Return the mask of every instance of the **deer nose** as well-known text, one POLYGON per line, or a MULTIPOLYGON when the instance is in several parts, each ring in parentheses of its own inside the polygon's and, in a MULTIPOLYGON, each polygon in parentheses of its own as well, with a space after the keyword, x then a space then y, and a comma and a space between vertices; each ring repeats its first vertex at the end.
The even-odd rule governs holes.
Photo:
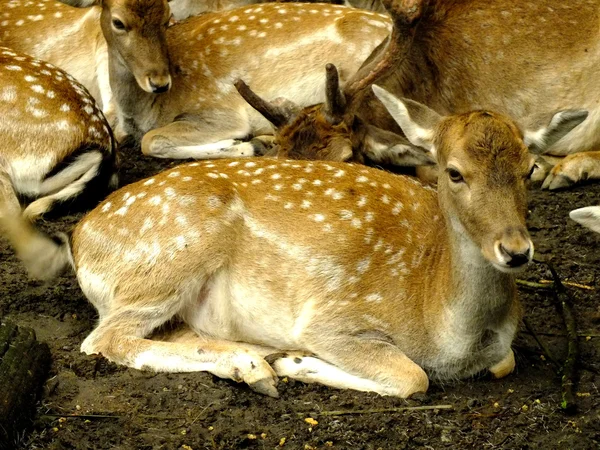
POLYGON ((505 247, 502 243, 498 243, 497 249, 500 256, 502 260, 508 267, 513 268, 517 268, 521 267, 530 262, 532 255, 532 248, 531 243, 524 248, 518 248, 514 249, 505 247))
POLYGON ((153 93, 162 93, 166 92, 170 89, 171 85, 171 81, 170 77, 154 77, 156 78, 149 77, 149 83, 150 87, 153 93))

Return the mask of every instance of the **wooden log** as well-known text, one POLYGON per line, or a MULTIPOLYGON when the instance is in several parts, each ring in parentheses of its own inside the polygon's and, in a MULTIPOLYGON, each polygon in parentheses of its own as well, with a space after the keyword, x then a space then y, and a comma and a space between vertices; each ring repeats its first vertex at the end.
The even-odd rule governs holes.
POLYGON ((0 449, 14 449, 22 430, 30 424, 30 419, 34 411, 37 398, 46 379, 50 365, 50 351, 46 343, 39 343, 36 339, 35 333, 32 329, 20 327, 8 322, 0 324, 0 449))

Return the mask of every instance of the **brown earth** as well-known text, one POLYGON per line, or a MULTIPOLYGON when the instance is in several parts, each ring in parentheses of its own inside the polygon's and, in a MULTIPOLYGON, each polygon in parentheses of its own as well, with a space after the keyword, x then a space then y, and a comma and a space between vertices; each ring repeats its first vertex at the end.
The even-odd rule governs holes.
MULTIPOLYGON (((50 344, 54 363, 33 423, 15 448, 48 449, 297 449, 320 448, 354 449, 449 448, 543 448, 596 449, 600 447, 600 393, 598 389, 600 361, 600 237, 568 219, 568 210, 599 203, 600 185, 590 185, 559 193, 532 190, 529 223, 538 254, 552 261, 564 280, 591 286, 592 290, 570 287, 580 334, 581 361, 585 363, 576 386, 578 412, 568 417, 560 409, 560 379, 529 333, 522 329, 515 343, 517 372, 502 380, 491 380, 487 375, 446 385, 433 384, 427 394, 411 400, 381 397, 375 394, 344 391, 292 381, 279 383, 280 399, 262 397, 245 387, 204 373, 182 374, 155 374, 119 367, 100 358, 84 356, 77 348, 92 329, 97 313, 82 295, 72 273, 46 284, 29 281, 9 247, 0 242, 1 289, 0 316, 35 329, 39 339, 50 344), (451 408, 376 412, 382 409, 450 404, 451 408)), ((532 326, 562 362, 567 344, 561 319, 550 290, 521 287, 521 298, 532 326)), ((134 151, 125 157, 125 183, 150 175, 174 163, 146 159, 134 151)), ((58 219, 48 219, 44 226, 51 232, 69 230, 82 214, 74 214, 58 219)), ((551 278, 546 268, 535 264, 520 277, 535 282, 551 278)))

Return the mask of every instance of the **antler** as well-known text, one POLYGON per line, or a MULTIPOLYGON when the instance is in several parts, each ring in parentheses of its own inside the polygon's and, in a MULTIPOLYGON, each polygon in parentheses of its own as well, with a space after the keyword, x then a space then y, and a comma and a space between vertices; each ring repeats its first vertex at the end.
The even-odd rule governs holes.
POLYGON ((246 101, 249 104, 266 118, 270 122, 276 127, 280 127, 288 123, 291 118, 289 112, 284 109, 264 100, 251 90, 243 80, 239 79, 234 82, 234 85, 239 93, 246 101))
POLYGON ((369 86, 396 66, 400 61, 404 59, 414 36, 416 25, 422 14, 424 0, 381 0, 386 9, 392 17, 393 23, 392 33, 387 39, 385 47, 382 52, 371 60, 368 60, 348 82, 345 87, 344 93, 348 102, 358 93, 369 86))
POLYGON ((346 103, 345 98, 339 86, 339 75, 336 66, 330 63, 326 65, 326 116, 329 122, 333 124, 337 124, 341 121, 346 109, 346 103))

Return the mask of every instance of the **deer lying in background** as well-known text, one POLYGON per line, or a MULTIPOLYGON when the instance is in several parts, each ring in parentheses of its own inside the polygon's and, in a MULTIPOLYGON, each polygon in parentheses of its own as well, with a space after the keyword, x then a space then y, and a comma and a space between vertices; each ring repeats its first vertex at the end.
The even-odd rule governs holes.
MULTIPOLYGON (((252 4, 267 2, 263 0, 170 0, 170 6, 174 19, 179 20, 183 20, 189 17, 211 12, 221 11, 225 11, 252 4)), ((347 0, 344 2, 347 6, 385 13, 385 9, 378 0, 347 0)), ((59 0, 64 3, 78 7, 89 7, 100 3, 100 0, 59 0)))
MULTIPOLYGON (((170 0, 170 6, 174 19, 181 20, 204 13, 229 10, 255 3, 262 3, 261 1, 255 0, 170 0)), ((88 7, 101 4, 101 0, 59 0, 64 3, 76 7, 88 7)))
MULTIPOLYGON (((84 353, 99 353, 120 364, 159 371, 208 371, 218 376, 248 383, 254 390, 276 397, 277 374, 334 386, 405 397, 428 388, 428 377, 441 378, 465 377, 487 368, 498 378, 509 374, 515 365, 511 345, 521 315, 513 275, 532 259, 533 247, 525 226, 527 180, 534 162, 515 123, 503 115, 480 111, 444 117, 411 100, 399 100, 378 87, 376 92, 413 145, 427 149, 441 166, 437 193, 408 178, 353 164, 313 161, 289 161, 261 158, 252 161, 226 160, 188 163, 131 185, 111 195, 77 225, 69 246, 46 239, 55 249, 55 268, 71 260, 82 290, 99 312, 99 324, 81 345, 84 353), (146 338, 157 328, 179 316, 195 334, 184 340, 157 341, 146 338), (291 352, 269 365, 264 357, 283 350, 291 352)), ((542 143, 547 133, 565 135, 576 125, 553 117, 548 129, 535 130, 542 143)), ((14 242, 36 253, 38 232, 26 225, 14 242)))
POLYGON ((61 203, 73 201, 86 191, 98 202, 109 186, 116 187, 115 147, 112 134, 104 117, 87 91, 69 75, 52 65, 0 47, 0 168, 0 227, 3 231, 16 225, 10 218, 16 215, 20 220, 29 221, 37 218, 61 203), (19 198, 32 200, 22 213, 19 198))
POLYGON ((273 139, 269 137, 258 137, 245 145, 253 146, 251 152, 255 154, 263 153, 267 156, 277 156, 278 158, 362 162, 368 161, 379 164, 390 164, 400 166, 410 166, 432 164, 432 160, 427 153, 411 145, 403 136, 382 130, 365 123, 355 116, 346 117, 346 101, 340 89, 338 72, 334 64, 327 64, 326 69, 326 103, 303 108, 286 99, 275 102, 268 102, 257 95, 240 79, 234 83, 240 95, 275 127, 275 135, 273 139))
MULTIPOLYGON (((572 133, 550 146, 544 145, 546 154, 561 156, 600 148, 600 89, 595 81, 600 77, 599 0, 577 0, 567 3, 557 0, 548 0, 518 4, 507 1, 466 0, 459 2, 411 0, 382 0, 393 19, 394 28, 389 38, 375 50, 358 72, 345 83, 343 90, 349 122, 356 116, 377 128, 399 133, 400 128, 368 88, 376 82, 395 95, 414 99, 444 114, 459 113, 476 109, 491 109, 515 118, 528 129, 543 128, 553 111, 570 108, 590 110, 589 118, 572 133)), ((563 164, 569 171, 556 168, 544 186, 553 189, 596 175, 581 167, 581 160, 588 164, 592 157, 572 157, 563 164)), ((537 143, 536 135, 530 137, 537 143)))
POLYGON ((117 121, 116 134, 118 138, 128 134, 142 141, 142 151, 151 156, 177 158, 202 158, 225 157, 229 153, 220 151, 246 136, 272 132, 271 126, 238 95, 233 86, 233 80, 243 77, 262 95, 269 97, 284 96, 303 106, 324 101, 322 66, 331 61, 339 67, 343 80, 356 71, 362 62, 389 33, 390 20, 384 15, 334 5, 312 4, 267 4, 193 18, 167 29, 170 13, 166 0, 103 0, 102 5, 86 9, 75 8, 54 0, 46 3, 47 9, 42 13, 35 4, 22 3, 13 8, 0 3, 0 13, 9 13, 11 18, 0 22, 2 42, 50 61, 70 71, 103 100, 104 110, 112 95, 117 121))

